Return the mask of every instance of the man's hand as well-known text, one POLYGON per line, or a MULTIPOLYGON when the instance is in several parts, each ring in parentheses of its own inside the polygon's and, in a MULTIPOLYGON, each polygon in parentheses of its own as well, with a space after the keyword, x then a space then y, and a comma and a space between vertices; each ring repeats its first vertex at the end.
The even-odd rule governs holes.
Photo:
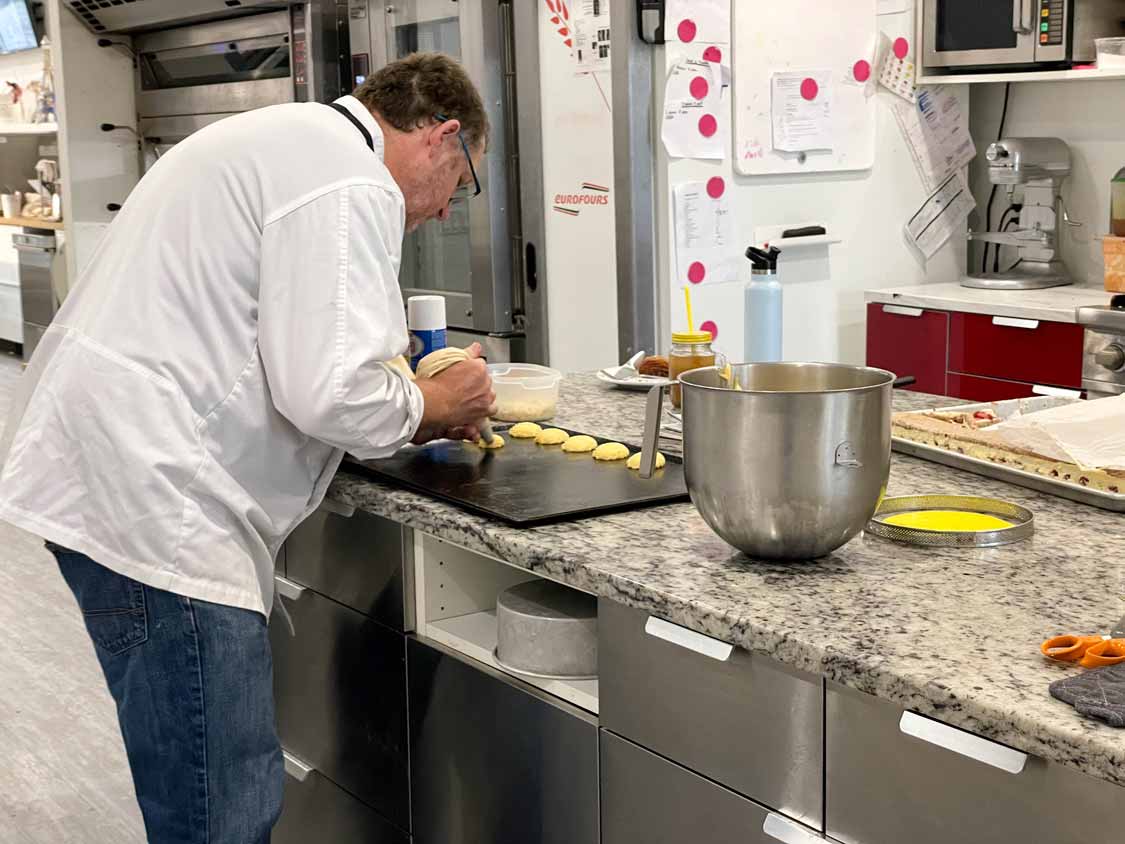
POLYGON ((416 382, 423 395, 424 403, 423 418, 413 442, 419 444, 438 438, 475 439, 479 434, 478 425, 494 411, 495 395, 485 361, 481 356, 481 346, 475 342, 467 351, 471 359, 455 364, 431 379, 420 379, 416 382))

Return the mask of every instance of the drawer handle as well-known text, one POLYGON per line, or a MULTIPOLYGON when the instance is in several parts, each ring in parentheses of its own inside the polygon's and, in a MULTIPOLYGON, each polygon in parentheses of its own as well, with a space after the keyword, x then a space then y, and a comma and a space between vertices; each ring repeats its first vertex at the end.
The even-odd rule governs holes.
POLYGON ((333 514, 346 518, 351 518, 355 515, 356 509, 354 506, 350 505, 327 498, 321 501, 320 509, 333 514))
POLYGON ((283 750, 284 768, 286 774, 298 782, 305 782, 308 777, 315 769, 311 766, 287 751, 283 750))
POLYGON ((1037 395, 1077 399, 1081 399, 1081 391, 1072 389, 1063 388, 1040 385, 1032 385, 1032 392, 1037 395))
POLYGON ((769 813, 763 824, 763 832, 768 836, 785 844, 824 844, 826 839, 791 820, 775 813, 769 813))
POLYGON ((1017 774, 1022 771, 1028 758, 1027 754, 964 731, 918 715, 909 711, 904 711, 900 720, 900 732, 962 755, 1012 774, 1017 774))
POLYGON ((649 615, 644 629, 648 635, 719 661, 727 661, 733 652, 733 646, 729 644, 649 615))
POLYGON ((891 305, 883 305, 883 313, 912 317, 919 317, 923 315, 924 309, 920 308, 891 305))
POLYGON ((1040 324, 1040 320, 1015 318, 999 316, 992 316, 992 323, 997 326, 1034 330, 1038 328, 1040 324))
POLYGON ((278 593, 283 597, 294 601, 299 600, 306 590, 305 587, 280 575, 275 575, 275 587, 278 593))

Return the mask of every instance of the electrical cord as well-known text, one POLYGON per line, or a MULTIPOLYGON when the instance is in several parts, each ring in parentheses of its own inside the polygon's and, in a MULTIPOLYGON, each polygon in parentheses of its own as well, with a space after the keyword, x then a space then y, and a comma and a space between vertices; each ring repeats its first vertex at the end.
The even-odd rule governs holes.
MULTIPOLYGON (((1007 117, 1011 82, 1006 82, 1005 87, 1004 98, 1000 122, 996 137, 997 142, 1002 138, 1007 117)), ((991 229, 992 218, 991 216, 993 203, 997 192, 997 185, 993 183, 990 193, 989 199, 987 204, 985 226, 987 231, 991 229)), ((986 243, 982 260, 981 269, 982 273, 987 271, 989 248, 991 244, 986 243)), ((997 245, 997 253, 1000 247, 997 245)))
MULTIPOLYGON (((1010 219, 1005 222, 1005 218, 1010 211, 1017 210, 1022 206, 1012 206, 1008 208, 1002 216, 1000 226, 1000 232, 1007 231, 1011 226, 1019 224, 1018 216, 1010 219)), ((999 263, 1001 248, 1001 244, 996 244, 993 263, 993 272, 999 272, 999 263)), ((1022 259, 1018 259, 1006 272, 1010 272, 1022 259)))

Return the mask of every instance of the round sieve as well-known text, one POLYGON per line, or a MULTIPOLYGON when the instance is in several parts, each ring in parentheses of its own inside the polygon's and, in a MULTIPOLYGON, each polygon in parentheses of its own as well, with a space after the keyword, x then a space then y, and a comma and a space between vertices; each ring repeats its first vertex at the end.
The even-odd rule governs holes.
POLYGON ((867 526, 866 531, 879 537, 906 544, 934 547, 992 547, 1016 542, 1030 537, 1034 531, 1034 517, 1031 511, 1021 506, 998 499, 973 496, 945 495, 919 495, 884 498, 867 526), (885 519, 894 515, 926 510, 949 510, 977 513, 996 516, 1012 523, 1010 527, 979 531, 941 531, 901 526, 886 523, 885 519))

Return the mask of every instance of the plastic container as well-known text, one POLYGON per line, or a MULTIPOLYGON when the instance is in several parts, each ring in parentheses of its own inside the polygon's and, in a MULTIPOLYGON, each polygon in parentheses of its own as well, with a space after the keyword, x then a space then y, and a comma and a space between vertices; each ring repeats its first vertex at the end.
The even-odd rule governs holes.
POLYGON ((754 269, 744 292, 744 361, 750 363, 779 362, 782 357, 782 288, 776 271, 770 272, 754 269))
POLYGON ((1103 239, 1104 273, 1104 287, 1108 292, 1125 293, 1125 238, 1108 236, 1103 239))
POLYGON ((490 364, 488 368, 493 380, 493 388, 496 394, 496 412, 492 417, 498 421, 518 422, 524 421, 535 422, 551 419, 556 413, 562 373, 557 370, 534 364, 490 364))
MULTIPOLYGON (((697 332, 677 332, 672 334, 672 345, 669 357, 669 379, 676 382, 681 374, 695 369, 716 366, 716 355, 712 347, 712 334, 706 330, 697 332)), ((671 390, 671 396, 674 407, 679 408, 681 404, 681 391, 678 383, 673 383, 671 390)))
POLYGON ((1102 69, 1125 69, 1125 37, 1108 37, 1095 39, 1097 58, 1097 68, 1102 69))

